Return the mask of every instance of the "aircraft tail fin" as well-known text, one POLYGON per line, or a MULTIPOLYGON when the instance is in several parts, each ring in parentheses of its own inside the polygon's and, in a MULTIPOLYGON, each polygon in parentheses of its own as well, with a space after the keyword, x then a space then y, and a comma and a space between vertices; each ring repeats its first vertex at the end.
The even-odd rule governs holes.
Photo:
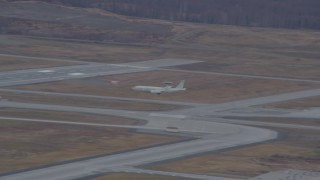
POLYGON ((178 89, 184 89, 184 86, 185 80, 183 80, 175 87, 178 89))

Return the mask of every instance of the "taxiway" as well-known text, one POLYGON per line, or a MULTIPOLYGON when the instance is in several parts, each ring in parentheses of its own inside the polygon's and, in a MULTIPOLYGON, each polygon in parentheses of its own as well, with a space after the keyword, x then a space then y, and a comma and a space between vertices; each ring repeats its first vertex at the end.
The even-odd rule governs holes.
MULTIPOLYGON (((73 122, 57 120, 35 119, 8 117, 0 117, 3 120, 69 124, 85 126, 102 126, 120 128, 130 128, 139 130, 160 131, 166 131, 169 126, 177 127, 179 132, 193 134, 198 133, 199 136, 194 140, 124 152, 100 157, 96 157, 50 166, 37 168, 16 173, 0 175, 0 178, 4 180, 35 180, 39 179, 58 180, 74 179, 88 177, 109 172, 135 172, 140 171, 135 167, 153 163, 208 152, 257 143, 277 138, 277 133, 271 130, 234 124, 262 125, 260 124, 254 124, 243 121, 222 120, 220 116, 234 114, 235 110, 239 115, 245 110, 249 110, 253 106, 296 99, 316 96, 320 96, 320 89, 313 89, 242 100, 218 104, 179 103, 170 101, 144 100, 133 98, 105 97, 88 95, 84 95, 61 93, 53 93, 5 89, 1 89, 0 91, 8 92, 32 94, 46 94, 52 96, 67 96, 93 98, 118 99, 140 102, 146 102, 182 105, 186 105, 189 107, 184 109, 161 112, 117 110, 115 109, 91 108, 84 107, 29 103, 16 102, 4 100, 0 101, 0 108, 15 108, 58 111, 87 113, 105 115, 110 115, 138 119, 148 121, 143 125, 112 125, 96 123, 73 122)), ((163 67, 194 63, 199 61, 172 59, 166 59, 164 60, 158 60, 116 65, 112 64, 88 64, 82 65, 17 71, 5 72, 0 72, 0 86, 4 87, 23 84, 28 84, 78 78, 90 77, 102 75, 150 71, 163 67)), ((193 178, 200 179, 232 180, 228 178, 209 176, 193 175, 193 178)), ((159 174, 181 176, 181 177, 192 176, 190 174, 163 172, 152 172, 159 174)), ((291 128, 309 128, 311 127, 297 125, 291 128)), ((145 170, 139 170, 145 173, 152 173, 151 171, 145 170)), ((309 113, 305 113, 300 116, 304 116, 309 113)), ((283 80, 292 80, 290 79, 280 79, 283 80)), ((255 115, 260 114, 257 111, 255 115)), ((273 126, 276 124, 267 124, 273 126)))

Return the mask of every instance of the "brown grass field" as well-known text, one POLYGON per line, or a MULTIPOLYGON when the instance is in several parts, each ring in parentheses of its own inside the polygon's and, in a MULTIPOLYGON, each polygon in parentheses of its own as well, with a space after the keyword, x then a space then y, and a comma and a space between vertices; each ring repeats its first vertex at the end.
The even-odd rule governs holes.
POLYGON ((180 172, 223 176, 243 178, 253 177, 263 173, 266 173, 272 171, 288 169, 297 169, 311 171, 318 171, 319 169, 320 160, 319 131, 315 131, 296 129, 275 128, 280 132, 286 133, 287 137, 273 142, 255 145, 242 148, 219 152, 172 162, 158 165, 149 168, 153 169, 167 171, 175 171, 180 172))
POLYGON ((164 176, 156 175, 141 174, 131 173, 114 173, 109 175, 98 177, 99 178, 94 178, 94 180, 187 180, 187 178, 177 177, 164 176))
POLYGON ((167 110, 172 110, 180 107, 174 105, 162 104, 150 103, 136 102, 120 100, 113 100, 93 98, 72 97, 64 96, 55 96, 43 95, 23 94, 3 92, 0 93, 1 97, 10 101, 25 102, 31 103, 50 104, 54 104, 70 106, 75 106, 73 105, 84 107, 96 108, 111 109, 134 110, 158 111, 167 110))
POLYGON ((155 48, 146 46, 123 45, 117 44, 90 43, 73 41, 66 41, 51 39, 44 39, 35 37, 17 36, 4 36, 7 37, 5 42, 4 40, 1 47, 0 53, 11 53, 24 55, 28 56, 32 56, 50 58, 55 58, 63 60, 65 59, 70 60, 77 60, 91 62, 116 63, 122 63, 134 61, 139 61, 151 59, 155 58, 159 51, 155 48), (22 44, 7 45, 9 43, 13 41, 22 44))
POLYGON ((281 123, 290 124, 294 124, 310 126, 320 126, 320 119, 316 119, 300 118, 285 118, 267 117, 224 117, 228 119, 239 120, 247 120, 263 122, 281 123))
POLYGON ((315 79, 319 80, 319 72, 318 70, 320 65, 318 60, 320 56, 320 33, 317 31, 293 30, 258 28, 253 28, 229 26, 210 25, 196 26, 196 25, 188 30, 197 32, 187 38, 180 39, 178 44, 189 47, 187 49, 179 48, 175 48, 168 50, 166 55, 170 56, 193 59, 201 59, 207 62, 197 65, 189 65, 181 66, 182 69, 188 69, 213 72, 221 72, 271 76, 290 77, 296 78, 315 79))
POLYGON ((319 84, 306 83, 300 82, 273 80, 265 80, 250 78, 220 76, 209 74, 162 71, 154 71, 150 72, 134 73, 128 74, 107 76, 90 78, 74 81, 64 81, 49 83, 44 83, 32 85, 25 85, 13 87, 17 89, 46 91, 55 92, 62 92, 108 96, 131 97, 151 99, 171 100, 182 101, 206 103, 215 103, 268 95, 311 88, 315 87, 319 87, 319 84), (136 85, 162 86, 161 82, 168 80, 178 83, 182 79, 186 80, 186 85, 187 91, 183 92, 158 95, 133 91, 131 88, 136 85), (91 81, 102 81, 106 79, 111 79, 120 81, 119 86, 112 86, 102 83, 96 86, 90 86, 91 81))
POLYGON ((63 112, 38 110, 26 109, 4 108, 0 108, 0 115, 6 117, 15 117, 20 118, 39 119, 48 120, 63 121, 78 122, 97 123, 106 124, 127 125, 132 125, 137 124, 144 123, 144 121, 120 117, 113 116, 99 115, 83 113, 63 112))
POLYGON ((12 57, 4 56, 0 54, 0 72, 3 71, 22 70, 27 69, 40 68, 44 68, 60 66, 64 66, 80 64, 81 63, 75 63, 59 61, 55 61, 43 60, 28 58, 16 57, 12 57))
POLYGON ((320 106, 320 96, 316 96, 318 97, 307 98, 295 100, 278 103, 264 105, 263 107, 275 108, 292 109, 298 109, 315 108, 319 108, 320 106))
POLYGON ((34 123, 2 120, 0 122, 0 141, 1 145, 0 154, 0 172, 5 172, 18 170, 69 160, 120 151, 149 146, 178 140, 181 138, 169 136, 163 136, 148 134, 136 133, 123 129, 116 128, 94 127, 80 126, 39 123, 34 123))

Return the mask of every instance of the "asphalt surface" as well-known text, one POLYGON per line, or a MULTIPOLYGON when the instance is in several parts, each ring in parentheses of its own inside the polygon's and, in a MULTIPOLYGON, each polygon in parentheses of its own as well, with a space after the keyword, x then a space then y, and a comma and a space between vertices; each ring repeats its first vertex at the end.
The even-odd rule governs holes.
POLYGON ((313 172, 297 170, 291 169, 287 169, 289 170, 286 170, 271 172, 252 178, 248 179, 250 180, 319 180, 320 178, 320 172, 313 172))
MULTIPOLYGON (((174 159, 192 155, 246 145, 271 140, 277 138, 277 133, 270 130, 234 124, 236 121, 243 124, 258 125, 252 123, 259 123, 234 120, 225 120, 218 117, 224 115, 240 114, 247 111, 252 106, 316 96, 320 96, 320 89, 313 89, 296 92, 285 93, 218 104, 205 104, 183 103, 192 106, 186 109, 156 113, 144 111, 133 111, 82 107, 15 102, 0 100, 0 107, 44 110, 76 112, 127 117, 145 120, 149 123, 143 125, 131 126, 76 122, 69 122, 57 120, 35 119, 8 117, 0 117, 4 120, 68 124, 87 126, 103 126, 121 128, 130 128, 154 131, 167 131, 169 127, 177 127, 180 132, 193 134, 199 133, 198 139, 189 141, 148 148, 100 157, 83 160, 21 172, 13 174, 1 176, 0 179, 7 180, 29 180, 46 179, 50 180, 67 179, 76 179, 108 172, 123 172, 127 171, 134 172, 152 173, 173 176, 187 177, 192 175, 180 173, 142 170, 134 167, 166 160, 174 159)), ((20 84, 28 84, 40 82, 47 82, 66 79, 90 77, 102 75, 149 71, 163 67, 193 63, 198 62, 192 60, 170 59, 116 65, 110 64, 105 65, 97 64, 92 64, 62 67, 5 72, 0 73, 0 86, 10 86, 20 84)), ((196 175, 192 176, 196 179, 208 179, 227 180, 230 178, 196 175)), ((44 92, 8 90, 1 91, 40 94, 44 92)), ((49 93, 49 95, 56 96, 68 96, 71 94, 59 93, 49 93)), ((101 96, 80 95, 74 94, 70 96, 85 96, 88 98, 98 98, 101 96)), ((318 108, 308 113, 300 114, 301 117, 318 112, 318 108)), ((127 100, 142 102, 140 101, 152 102, 148 100, 144 100, 132 98, 127 100)), ((291 128, 311 128, 308 126, 296 125, 291 128)), ((272 126, 285 126, 285 124, 266 124, 272 126)), ((174 103, 169 101, 157 101, 161 103, 174 103)), ((252 110, 257 115, 261 110, 256 111, 252 110)), ((119 97, 103 97, 106 98, 115 98, 119 99, 119 97)))
POLYGON ((44 68, 36 69, 20 70, 5 72, 0 72, 0 87, 29 84, 47 82, 63 80, 70 79, 75 79, 82 78, 99 76, 132 73, 137 72, 150 71, 156 68, 196 63, 201 61, 190 60, 176 59, 161 59, 157 60, 147 61, 130 63, 118 64, 104 64, 94 63, 82 65, 66 66, 62 67, 44 68))
POLYGON ((144 71, 151 70, 151 68, 138 67, 119 65, 109 65, 91 64, 86 65, 79 65, 73 66, 59 67, 36 69, 22 70, 7 72, 0 72, 0 87, 17 85, 38 83, 55 81, 80 78, 108 75, 128 73, 136 72, 140 72, 144 71))
POLYGON ((314 119, 318 119, 320 116, 320 108, 302 109, 289 110, 285 109, 271 109, 265 108, 267 109, 261 108, 243 108, 239 109, 235 109, 230 111, 217 113, 216 116, 223 117, 227 116, 246 117, 267 117, 274 118, 272 117, 287 118, 297 118, 314 119))
POLYGON ((0 87, 0 92, 8 92, 13 93, 24 94, 28 95, 29 94, 46 96, 61 97, 75 97, 93 99, 93 100, 96 99, 113 100, 126 101, 145 103, 164 104, 174 105, 187 106, 202 106, 207 104, 195 103, 185 102, 181 102, 165 100, 142 99, 136 98, 117 97, 111 96, 106 96, 88 95, 82 94, 60 93, 52 92, 34 91, 26 90, 6 89, 1 89, 0 87))
POLYGON ((303 82, 316 83, 320 83, 320 80, 312 79, 302 79, 296 78, 282 77, 270 76, 252 75, 246 74, 232 73, 214 72, 207 72, 188 70, 171 69, 167 69, 163 68, 162 70, 172 71, 179 72, 191 73, 204 74, 208 74, 221 76, 238 77, 251 78, 260 79, 275 80, 288 81, 303 82))
POLYGON ((133 173, 141 173, 154 175, 171 176, 175 176, 182 177, 190 179, 195 179, 212 180, 238 180, 234 178, 216 177, 215 177, 204 175, 191 174, 183 173, 178 173, 161 171, 149 170, 135 168, 125 167, 123 168, 118 168, 112 171, 114 172, 118 172, 133 173))
POLYGON ((70 59, 54 58, 41 57, 29 56, 20 55, 8 54, 0 53, 0 56, 9 57, 19 58, 28 59, 42 60, 47 61, 51 61, 66 62, 70 62, 78 64, 80 63, 83 64, 88 64, 90 63, 86 61, 74 60, 70 59))
POLYGON ((225 119, 215 118, 213 119, 215 122, 228 123, 236 124, 249 125, 258 126, 262 126, 267 127, 265 126, 272 127, 290 128, 293 129, 304 129, 315 130, 320 131, 320 127, 316 126, 299 125, 297 124, 282 123, 264 122, 255 121, 245 120, 241 120, 225 119))
POLYGON ((197 107, 192 109, 187 109, 175 111, 173 112, 175 113, 186 114, 184 113, 200 116, 208 116, 213 115, 213 111, 221 113, 222 112, 227 111, 231 111, 236 109, 240 109, 253 106, 268 104, 286 101, 305 98, 311 97, 320 96, 320 89, 307 89, 309 90, 304 90, 293 92, 284 93, 254 98, 252 98, 241 100, 223 103, 200 106, 197 107))

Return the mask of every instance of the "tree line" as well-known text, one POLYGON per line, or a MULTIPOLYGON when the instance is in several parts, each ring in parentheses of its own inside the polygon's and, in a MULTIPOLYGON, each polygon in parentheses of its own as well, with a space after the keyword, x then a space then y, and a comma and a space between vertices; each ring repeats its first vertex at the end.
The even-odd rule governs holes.
POLYGON ((281 28, 302 29, 320 29, 320 0, 41 0, 44 1, 54 3, 60 3, 67 5, 88 8, 98 8, 124 15, 147 18, 152 18, 179 21, 184 21, 215 24, 237 25, 244 26, 267 27, 281 28))

